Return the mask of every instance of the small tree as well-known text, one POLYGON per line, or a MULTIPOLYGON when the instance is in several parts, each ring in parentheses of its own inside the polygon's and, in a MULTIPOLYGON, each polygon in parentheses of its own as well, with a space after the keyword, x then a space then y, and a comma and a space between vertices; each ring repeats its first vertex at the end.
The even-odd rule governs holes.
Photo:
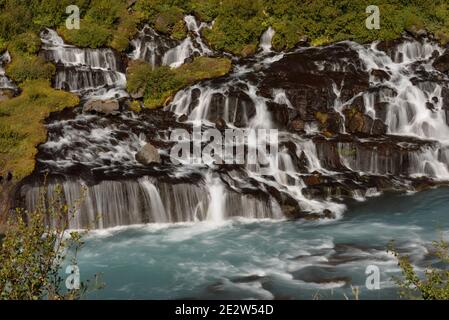
POLYGON ((395 255, 398 260, 398 264, 401 269, 403 278, 393 278, 399 287, 399 293, 401 297, 413 299, 436 300, 449 300, 449 250, 449 245, 446 241, 442 240, 432 242, 434 250, 433 250, 432 254, 438 261, 439 268, 428 266, 425 271, 423 277, 419 277, 409 259, 407 256, 402 256, 392 247, 388 250, 395 255))
POLYGON ((44 193, 41 194, 38 207, 32 212, 28 212, 22 209, 17 209, 10 215, 4 237, 1 241, 0 248, 0 299, 28 300, 47 299, 78 299, 89 290, 99 287, 97 275, 92 287, 89 281, 80 284, 79 288, 65 290, 63 285, 65 280, 60 277, 60 271, 64 261, 68 258, 67 253, 72 251, 71 264, 76 266, 78 250, 83 246, 82 237, 84 233, 68 230, 70 220, 76 214, 78 205, 70 209, 63 200, 61 189, 58 187, 51 199, 45 199, 44 193))

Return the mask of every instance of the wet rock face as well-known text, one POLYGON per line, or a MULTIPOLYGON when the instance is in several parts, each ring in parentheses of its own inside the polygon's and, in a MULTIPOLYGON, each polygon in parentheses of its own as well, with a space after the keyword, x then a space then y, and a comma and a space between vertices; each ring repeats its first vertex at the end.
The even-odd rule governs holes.
POLYGON ((433 64, 433 67, 439 71, 443 73, 449 74, 449 50, 446 50, 442 55, 436 58, 433 64))
POLYGON ((317 49, 310 49, 289 54, 280 60, 274 63, 265 71, 260 87, 260 92, 265 96, 270 96, 273 88, 282 88, 297 113, 289 112, 289 121, 297 116, 304 121, 312 120, 317 112, 334 112, 334 102, 337 97, 343 102, 348 100, 369 88, 369 75, 361 70, 360 61, 355 51, 343 44, 317 49))

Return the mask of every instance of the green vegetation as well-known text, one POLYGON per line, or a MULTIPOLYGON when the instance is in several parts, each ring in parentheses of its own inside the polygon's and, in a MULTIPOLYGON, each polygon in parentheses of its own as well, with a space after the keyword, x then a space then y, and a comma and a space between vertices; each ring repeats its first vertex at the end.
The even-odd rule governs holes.
POLYGON ((23 84, 23 91, 21 95, 12 99, 0 102, 0 174, 3 175, 9 171, 13 172, 16 181, 28 175, 33 171, 35 163, 36 147, 46 139, 46 129, 43 123, 44 119, 48 117, 51 112, 59 111, 65 108, 75 106, 79 103, 79 99, 73 94, 51 88, 49 80, 33 80, 27 81, 23 84))
POLYGON ((63 37, 67 41, 81 47, 88 47, 95 48, 108 46, 120 51, 127 50, 130 40, 137 30, 137 26, 141 19, 140 13, 128 11, 128 0, 117 0, 113 1, 105 0, 95 0, 90 2, 85 14, 80 22, 80 29, 76 29, 68 30, 63 23, 57 30, 63 37))
POLYGON ((222 76, 228 73, 231 68, 231 60, 224 58, 197 57, 193 62, 183 65, 178 68, 172 69, 166 66, 159 67, 154 69, 148 64, 142 61, 133 63, 128 69, 128 92, 141 92, 144 97, 144 103, 147 108, 154 108, 162 106, 179 90, 198 81, 222 76))
POLYGON ((71 300, 80 298, 88 291, 94 290, 103 287, 97 281, 80 283, 78 288, 66 289, 64 285, 67 280, 60 277, 60 272, 65 260, 73 266, 77 266, 77 254, 83 244, 82 239, 83 233, 72 231, 68 232, 69 223, 77 211, 77 207, 69 208, 62 199, 62 191, 58 187, 51 199, 46 199, 43 189, 39 200, 40 204, 35 211, 29 212, 19 209, 10 215, 4 237, 0 238, 0 300, 34 300, 43 299, 58 300, 67 299, 71 300), (51 218, 55 226, 50 227, 48 222, 51 218), (72 252, 73 256, 68 257, 67 252, 72 252))
POLYGON ((436 300, 449 300, 449 243, 443 240, 433 241, 433 252, 431 252, 432 256, 436 258, 438 263, 436 265, 439 267, 428 267, 425 271, 423 277, 419 277, 412 264, 407 256, 401 256, 393 247, 389 250, 397 257, 399 266, 402 272, 403 278, 395 278, 395 280, 400 289, 399 294, 404 298, 413 299, 436 300))

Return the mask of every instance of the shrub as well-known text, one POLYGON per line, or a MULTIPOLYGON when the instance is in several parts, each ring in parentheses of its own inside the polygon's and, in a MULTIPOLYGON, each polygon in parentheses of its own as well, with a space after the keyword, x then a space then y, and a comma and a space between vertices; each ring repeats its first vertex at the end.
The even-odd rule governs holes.
POLYGON ((33 55, 23 54, 13 54, 11 63, 7 65, 6 70, 7 75, 14 81, 17 83, 22 83, 28 80, 45 79, 50 80, 56 70, 55 66, 51 63, 45 61, 42 57, 38 57, 33 55))
POLYGON ((81 232, 68 231, 69 221, 75 216, 77 208, 69 208, 64 202, 60 188, 57 188, 54 195, 47 202, 43 192, 40 198, 40 204, 36 210, 29 212, 19 209, 10 215, 6 228, 6 233, 0 241, 0 292, 0 300, 29 300, 48 299, 53 300, 72 299, 78 299, 88 291, 102 287, 95 283, 91 286, 88 281, 80 284, 80 288, 67 290, 63 288, 65 280, 61 278, 59 274, 64 262, 70 258, 71 265, 77 265, 77 254, 83 245, 81 232), (66 252, 73 252, 73 256, 69 257, 66 252), (56 223, 50 226, 49 219, 56 223))
POLYGON ((390 251, 397 257, 399 266, 402 272, 402 278, 394 278, 400 289, 399 292, 401 297, 416 299, 433 300, 449 300, 449 243, 443 240, 433 241, 433 252, 430 254, 437 260, 436 267, 428 266, 424 272, 423 278, 419 276, 407 256, 402 256, 391 246, 390 251))
POLYGON ((150 76, 152 72, 152 66, 144 61, 140 60, 135 61, 130 61, 127 71, 127 86, 128 92, 133 93, 137 93, 140 91, 145 90, 146 86, 150 79, 150 76))
POLYGON ((8 49, 13 53, 21 54, 23 53, 32 54, 36 54, 39 50, 41 45, 41 41, 39 36, 33 32, 29 31, 19 35, 9 42, 8 49))

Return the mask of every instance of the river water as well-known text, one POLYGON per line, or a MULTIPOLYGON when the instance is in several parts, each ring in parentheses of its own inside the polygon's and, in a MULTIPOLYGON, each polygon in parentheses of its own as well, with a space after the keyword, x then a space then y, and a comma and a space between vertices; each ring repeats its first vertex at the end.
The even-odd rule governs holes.
POLYGON ((217 224, 206 222, 186 224, 153 224, 93 231, 87 235, 85 247, 80 251, 79 260, 81 277, 85 280, 100 272, 106 287, 88 294, 90 298, 113 299, 284 299, 354 299, 351 286, 359 287, 359 299, 394 299, 399 298, 391 276, 400 275, 396 261, 387 251, 388 243, 393 240, 399 251, 410 256, 411 260, 420 270, 431 262, 428 255, 432 240, 449 236, 449 223, 447 209, 449 205, 448 188, 441 188, 413 194, 390 194, 360 202, 349 203, 347 213, 340 220, 328 222, 318 222, 236 219, 217 224), (368 265, 376 265, 380 271, 380 290, 368 290, 365 285, 366 278, 365 271, 368 265))

